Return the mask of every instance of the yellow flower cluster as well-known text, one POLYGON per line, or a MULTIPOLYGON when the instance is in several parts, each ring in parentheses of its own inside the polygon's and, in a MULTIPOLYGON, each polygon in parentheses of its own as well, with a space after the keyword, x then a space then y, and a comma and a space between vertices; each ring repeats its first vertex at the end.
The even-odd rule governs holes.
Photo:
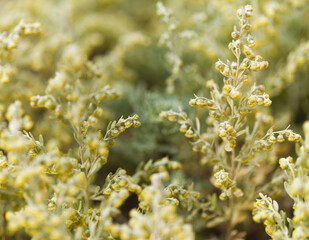
MULTIPOLYGON (((246 233, 237 231, 238 226, 248 226, 248 233, 256 227, 247 221, 249 211, 253 207, 253 220, 265 224, 267 232, 272 239, 300 240, 309 238, 309 121, 304 126, 305 138, 290 129, 274 130, 287 125, 291 115, 280 114, 286 110, 280 107, 282 95, 275 96, 297 78, 307 80, 305 76, 309 53, 306 24, 308 8, 307 0, 263 0, 241 7, 237 12, 237 26, 229 29, 234 17, 231 13, 238 8, 239 1, 171 0, 157 3, 157 12, 163 23, 162 27, 156 18, 153 2, 140 0, 133 1, 103 0, 76 1, 16 0, 2 2, 0 28, 7 31, 0 34, 0 82, 5 83, 1 89, 0 120, 0 236, 4 239, 64 240, 135 239, 190 240, 208 237, 216 239, 245 239, 246 233), (190 142, 193 152, 187 150, 173 133, 178 127, 160 131, 158 127, 168 123, 158 122, 157 113, 163 109, 172 109, 184 99, 193 108, 162 111, 160 117, 179 124, 178 129, 190 142), (288 218, 274 199, 280 190, 283 179, 286 192, 293 202, 292 217, 288 218), (37 35, 41 33, 41 23, 26 24, 23 20, 15 27, 21 16, 28 21, 41 21, 45 31, 39 38, 25 35, 37 35), (140 116, 143 121, 142 140, 128 132, 141 125, 140 116), (296 143, 296 154, 278 159, 290 150, 289 142, 296 143), (184 160, 183 165, 166 157, 155 161, 145 159, 159 156, 172 156, 174 160, 184 160), (139 164, 134 174, 129 175, 124 168, 139 164), (259 191, 267 192, 269 196, 263 195, 252 205, 259 191), (163 90, 160 79, 166 80, 168 96, 163 90), (268 114, 279 109, 277 120, 268 114), (220 75, 222 82, 209 79, 220 75), (226 52, 233 57, 224 61, 226 52), (169 170, 183 170, 170 175, 169 170), (112 149, 118 138, 122 138, 116 147, 112 149), (253 14, 253 6, 257 8, 257 14, 253 14), (198 161, 205 166, 197 167, 198 161), (206 85, 207 93, 201 88, 206 85), (195 93, 191 99, 186 96, 195 93)), ((295 104, 306 115, 305 88, 301 86, 296 94, 289 89, 285 101, 295 104)))
POLYGON ((14 49, 16 48, 18 44, 25 35, 35 35, 40 34, 41 30, 41 26, 40 23, 25 24, 22 20, 10 33, 4 32, 0 34, 0 62, 1 60, 0 69, 0 81, 3 83, 7 83, 10 81, 10 77, 14 72, 14 68, 9 64, 5 64, 5 61, 9 61, 11 58, 13 50, 14 49))
POLYGON ((289 233, 288 229, 285 224, 285 216, 283 212, 279 213, 279 206, 277 202, 266 196, 262 194, 260 194, 261 199, 258 199, 254 206, 253 215, 253 220, 257 222, 259 222, 263 220, 266 227, 266 231, 268 235, 272 237, 274 239, 292 239, 290 238, 289 237, 289 233))
MULTIPOLYGON (((259 222, 263 220, 266 227, 266 232, 274 239, 306 239, 309 235, 309 225, 307 221, 309 214, 308 208, 309 194, 308 175, 309 171, 308 160, 309 156, 303 144, 298 151, 298 157, 295 162, 292 157, 282 158, 278 161, 281 169, 285 170, 286 176, 285 189, 288 194, 294 201, 293 210, 294 208, 293 218, 289 220, 290 227, 294 231, 288 231, 285 223, 286 217, 284 211, 278 212, 278 203, 270 198, 260 194, 261 199, 258 199, 255 204, 253 212, 253 217, 254 221, 259 222)), ((308 139, 309 135, 307 130, 308 122, 304 124, 305 139, 308 139)), ((293 134, 289 131, 288 137, 293 134)))
POLYGON ((123 169, 118 169, 115 174, 111 174, 107 177, 106 184, 105 188, 103 190, 103 194, 109 196, 114 190, 117 191, 124 188, 131 192, 136 192, 134 193, 138 194, 141 192, 141 188, 139 185, 135 184, 135 180, 131 177, 127 175, 125 170, 123 169))
MULTIPOLYGON (((151 175, 151 185, 145 188, 140 195, 140 207, 148 205, 151 210, 146 211, 146 215, 135 209, 131 210, 129 224, 117 225, 112 225, 109 229, 113 237, 127 240, 132 239, 156 239, 156 238, 164 240, 173 239, 181 240, 182 239, 194 239, 194 233, 191 225, 184 223, 182 219, 176 214, 176 206, 170 201, 166 201, 166 197, 164 196, 164 192, 161 181, 168 177, 167 171, 151 175)), ((147 209, 143 208, 141 209, 145 210, 147 209)))

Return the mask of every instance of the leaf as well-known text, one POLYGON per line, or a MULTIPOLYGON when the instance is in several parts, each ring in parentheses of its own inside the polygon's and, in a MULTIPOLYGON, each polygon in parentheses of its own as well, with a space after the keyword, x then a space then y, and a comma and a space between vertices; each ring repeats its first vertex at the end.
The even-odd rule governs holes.
POLYGON ((44 140, 42 135, 40 133, 39 137, 39 141, 42 146, 44 146, 44 140))
POLYGON ((264 196, 262 193, 259 193, 259 195, 263 200, 264 196))
POLYGON ((232 150, 232 149, 229 144, 230 143, 227 143, 224 148, 226 150, 224 151, 231 152, 232 150))
POLYGON ((106 127, 107 132, 111 127, 112 122, 111 120, 108 124, 107 129, 106 127))
POLYGON ((110 129, 114 128, 117 123, 115 120, 111 123, 110 129))
POLYGON ((197 132, 200 133, 200 122, 198 118, 196 116, 195 121, 196 119, 197 132))
POLYGON ((211 228, 216 226, 226 221, 226 218, 224 217, 217 217, 211 220, 206 223, 206 227, 211 228))
POLYGON ((246 129, 244 129, 242 130, 237 133, 237 137, 245 133, 246 131, 246 129))
POLYGON ((278 212, 279 210, 279 206, 277 202, 278 201, 273 200, 273 204, 274 210, 278 212))
POLYGON ((284 182, 284 186, 285 190, 290 197, 291 198, 295 201, 296 200, 290 193, 290 184, 289 186, 288 182, 284 182))

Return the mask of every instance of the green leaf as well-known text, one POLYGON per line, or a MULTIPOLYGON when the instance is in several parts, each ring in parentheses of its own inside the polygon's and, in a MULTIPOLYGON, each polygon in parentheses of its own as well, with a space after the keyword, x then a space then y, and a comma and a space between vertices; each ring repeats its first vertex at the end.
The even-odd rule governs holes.
POLYGON ((206 227, 211 228, 216 226, 226 221, 226 218, 224 217, 217 217, 211 220, 206 223, 206 227))
POLYGON ((39 137, 39 141, 42 146, 44 146, 44 142, 43 137, 40 133, 39 137))

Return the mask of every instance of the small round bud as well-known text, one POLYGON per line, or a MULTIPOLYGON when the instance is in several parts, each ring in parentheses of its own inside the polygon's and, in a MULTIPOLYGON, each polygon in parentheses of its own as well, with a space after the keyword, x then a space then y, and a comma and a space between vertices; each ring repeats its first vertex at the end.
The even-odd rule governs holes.
POLYGON ((193 138, 194 136, 194 131, 190 128, 186 131, 185 136, 188 138, 193 138))
POLYGON ((159 117, 163 120, 164 120, 168 117, 167 116, 166 112, 161 112, 159 115, 159 117))
POLYGON ((234 30, 231 34, 232 38, 237 39, 239 39, 240 35, 239 32, 235 31, 234 30))
POLYGON ((284 135, 279 134, 277 137, 277 142, 281 143, 285 141, 284 137, 282 136, 284 135))
POLYGON ((168 115, 167 117, 169 121, 174 122, 178 121, 177 120, 176 116, 174 115, 168 115))
POLYGON ((133 123, 133 127, 136 128, 140 127, 141 126, 141 122, 139 121, 134 120, 133 123))
POLYGON ((180 132, 182 133, 186 133, 187 129, 188 131, 188 126, 186 124, 182 124, 179 129, 180 132))
POLYGON ((189 105, 193 107, 197 106, 196 105, 196 99, 192 99, 189 101, 189 105))

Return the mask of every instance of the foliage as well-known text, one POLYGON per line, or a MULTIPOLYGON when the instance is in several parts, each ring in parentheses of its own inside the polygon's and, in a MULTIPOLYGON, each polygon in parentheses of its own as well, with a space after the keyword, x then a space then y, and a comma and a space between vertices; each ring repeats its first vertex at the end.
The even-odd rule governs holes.
POLYGON ((309 32, 307 27, 309 4, 308 0, 260 1, 244 1, 214 0, 168 0, 161 2, 138 0, 55 0, 1 0, 0 20, 0 123, 0 236, 5 239, 236 239, 273 239, 309 239, 308 204, 308 152, 309 148, 308 93, 309 32), (265 225, 265 233, 257 222, 265 225))

